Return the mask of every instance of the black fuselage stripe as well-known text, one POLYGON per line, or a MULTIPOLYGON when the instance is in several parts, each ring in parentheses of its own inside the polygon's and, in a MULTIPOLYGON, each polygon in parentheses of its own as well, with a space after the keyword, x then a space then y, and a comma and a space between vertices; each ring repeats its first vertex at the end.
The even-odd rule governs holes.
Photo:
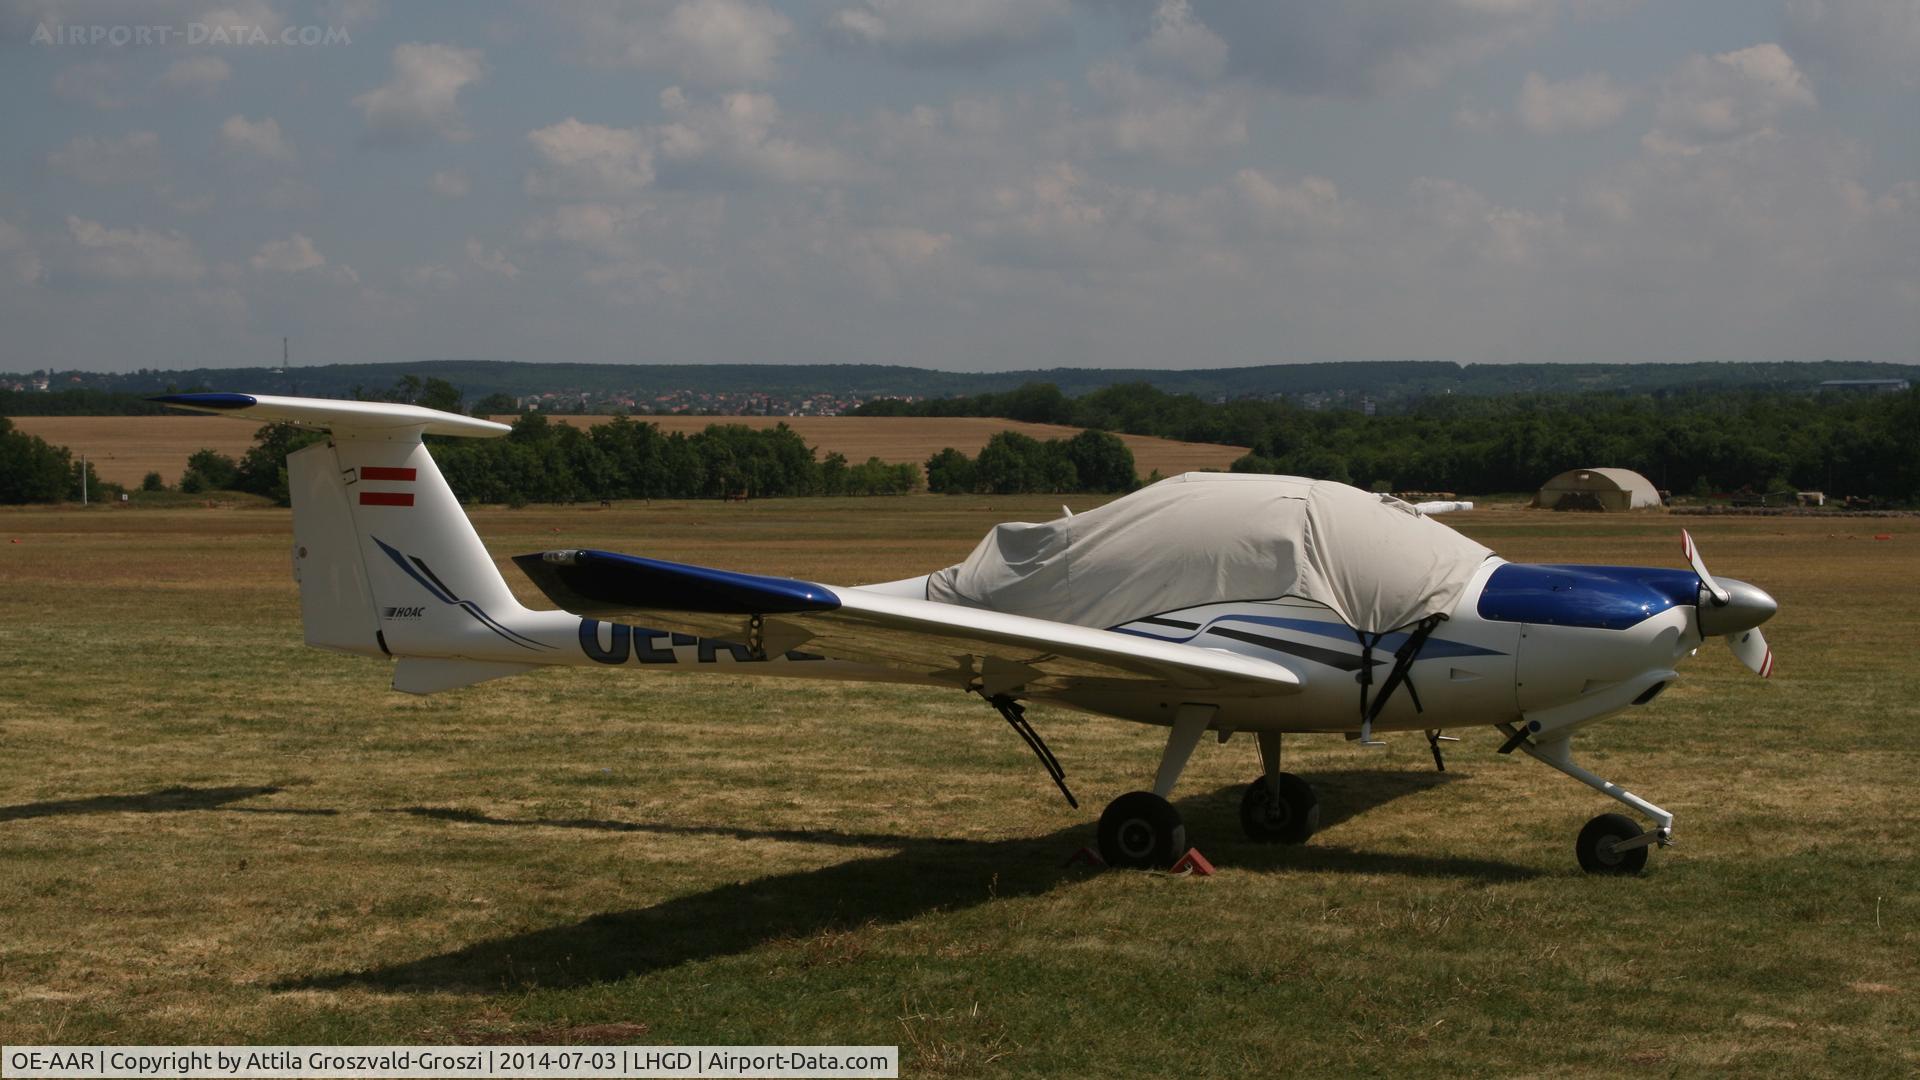
MULTIPOLYGON (((1356 655, 1303 643, 1220 626, 1215 626, 1208 629, 1206 633, 1260 646, 1346 671, 1359 671, 1362 659, 1356 655)), ((1386 662, 1378 659, 1375 664, 1386 662)))
POLYGON ((1147 624, 1190 630, 1198 630, 1200 624, 1172 619, 1158 616, 1150 616, 1137 620, 1137 622, 1147 624))

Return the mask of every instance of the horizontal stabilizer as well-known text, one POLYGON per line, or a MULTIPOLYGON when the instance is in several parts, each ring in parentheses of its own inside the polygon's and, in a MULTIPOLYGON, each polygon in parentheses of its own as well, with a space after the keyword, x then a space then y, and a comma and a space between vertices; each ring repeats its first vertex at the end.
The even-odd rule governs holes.
POLYGON ((177 408, 262 421, 276 421, 317 428, 365 431, 388 429, 417 428, 424 434, 475 437, 498 437, 512 432, 509 425, 407 404, 229 393, 189 393, 157 396, 150 400, 177 408))
POLYGON ((406 693, 424 695, 473 685, 482 682, 524 673, 535 669, 538 665, 517 663, 410 657, 402 657, 396 662, 392 686, 394 690, 406 693))

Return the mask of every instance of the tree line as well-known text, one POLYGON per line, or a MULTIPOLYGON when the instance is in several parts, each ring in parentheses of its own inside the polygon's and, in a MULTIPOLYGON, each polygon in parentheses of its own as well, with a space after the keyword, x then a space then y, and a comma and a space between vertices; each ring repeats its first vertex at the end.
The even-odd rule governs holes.
POLYGON ((949 446, 934 455, 925 463, 929 491, 952 494, 975 493, 1010 494, 1069 492, 1116 493, 1130 491, 1139 485, 1132 453, 1122 440, 1108 432, 1088 429, 1070 438, 1039 440, 1018 432, 1004 431, 992 436, 976 458, 949 446))
MULTIPOLYGON (((588 428, 553 422, 543 413, 527 412, 498 440, 427 437, 439 468, 462 501, 514 505, 621 499, 893 495, 916 491, 924 485, 921 465, 870 459, 856 464, 837 451, 821 456, 785 423, 763 429, 721 422, 693 433, 663 433, 658 425, 620 416, 588 428)), ((1014 432, 997 433, 975 458, 950 447, 932 456, 925 467, 931 490, 951 493, 1122 492, 1137 486, 1132 454, 1118 437, 1089 430, 1069 439, 1039 440, 1014 432)), ((321 433, 286 424, 267 424, 256 431, 254 445, 238 459, 206 448, 192 454, 174 488, 187 495, 236 490, 288 502, 287 455, 324 437, 321 433)), ((0 418, 0 502, 53 502, 79 498, 79 474, 68 450, 11 430, 11 424, 0 418)), ((442 379, 406 376, 376 398, 356 387, 356 398, 397 401, 457 412, 463 401, 459 390, 442 379)), ((142 491, 165 491, 170 485, 156 472, 144 478, 142 491)), ((104 498, 121 490, 93 479, 95 493, 104 498)), ((488 412, 507 402, 482 399, 476 411, 488 412)))
POLYGON ((1351 409, 1312 410, 1286 401, 1244 399, 1215 404, 1134 382, 1070 398, 1050 384, 1032 384, 1007 392, 921 402, 875 401, 862 406, 858 415, 989 416, 1250 447, 1233 469, 1308 476, 1389 489, 1483 493, 1527 491, 1571 467, 1624 467, 1641 473, 1665 490, 1703 495, 1739 491, 1818 490, 1907 502, 1920 501, 1920 390, 1895 393, 1685 392, 1632 396, 1599 394, 1429 398, 1373 417, 1351 409))

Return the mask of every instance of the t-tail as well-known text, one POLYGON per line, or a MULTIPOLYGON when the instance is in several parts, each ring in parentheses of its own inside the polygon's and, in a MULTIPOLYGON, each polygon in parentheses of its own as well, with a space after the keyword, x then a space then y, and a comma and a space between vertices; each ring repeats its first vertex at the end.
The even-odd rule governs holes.
POLYGON ((552 632, 578 622, 526 609, 516 600, 421 439, 426 434, 491 438, 511 432, 507 425, 410 405, 224 393, 171 394, 153 399, 171 406, 259 421, 279 421, 328 430, 330 438, 290 454, 286 462, 294 525, 293 570, 299 589, 307 644, 363 656, 399 658, 394 688, 422 694, 528 670, 563 648, 552 632))

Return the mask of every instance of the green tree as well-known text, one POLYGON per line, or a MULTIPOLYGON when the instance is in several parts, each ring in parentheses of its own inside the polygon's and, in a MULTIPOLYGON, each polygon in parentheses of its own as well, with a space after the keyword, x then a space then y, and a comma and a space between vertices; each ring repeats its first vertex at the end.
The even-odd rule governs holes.
POLYGON ((1130 491, 1138 486, 1134 459, 1130 450, 1120 438, 1108 432, 1089 429, 1066 441, 1064 451, 1075 469, 1077 490, 1116 493, 1130 491))
POLYGON ((10 420, 0 416, 0 503, 10 504, 61 501, 76 484, 70 452, 66 448, 52 446, 40 438, 16 431, 10 420))
POLYGON ((964 453, 949 446, 930 457, 926 464, 927 487, 932 492, 948 494, 960 494, 974 492, 976 482, 976 463, 964 453))
POLYGON ((179 486, 182 492, 197 493, 234 489, 239 466, 232 458, 211 449, 201 449, 190 456, 179 486))
POLYGON ((286 461, 290 453, 326 439, 324 432, 289 424, 268 424, 255 431, 255 441, 239 462, 230 485, 233 489, 271 497, 278 505, 288 505, 290 500, 286 461))

